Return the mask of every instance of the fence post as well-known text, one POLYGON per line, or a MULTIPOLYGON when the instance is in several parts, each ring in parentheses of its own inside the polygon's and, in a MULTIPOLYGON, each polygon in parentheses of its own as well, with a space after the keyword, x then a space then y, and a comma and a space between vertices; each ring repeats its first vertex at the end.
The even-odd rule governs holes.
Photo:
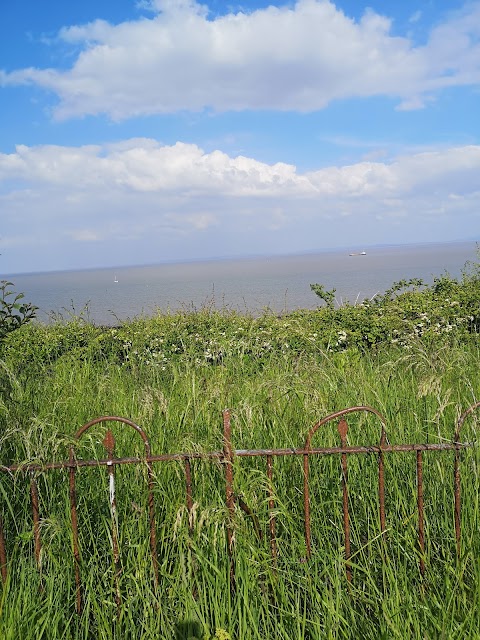
POLYGON ((274 502, 273 479, 273 456, 267 454, 267 467, 268 489, 268 493, 269 501, 268 499, 269 521, 270 545, 271 554, 275 567, 277 562, 276 524, 276 518, 274 512, 275 503, 274 502))
POLYGON ((419 449, 416 453, 416 464, 417 486, 417 497, 418 519, 418 529, 419 541, 420 559, 419 566, 421 575, 424 576, 425 572, 425 544, 424 521, 424 510, 423 487, 423 466, 422 453, 419 449))
POLYGON ((118 515, 116 501, 115 475, 115 471, 113 459, 115 454, 115 439, 110 429, 108 429, 104 439, 103 444, 107 452, 108 458, 107 466, 109 481, 109 501, 112 524, 112 544, 115 590, 115 599, 117 607, 117 613, 119 613, 118 609, 121 603, 121 597, 119 580, 121 572, 119 545, 118 515))
POLYGON ((82 608, 82 595, 81 586, 80 563, 80 556, 78 530, 78 520, 76 500, 76 487, 75 480, 76 468, 74 464, 75 460, 74 451, 73 447, 70 447, 69 489, 69 497, 71 514, 72 534, 74 565, 75 576, 76 606, 76 613, 80 615, 82 608))
MULTIPOLYGON (((342 478, 343 508, 344 531, 345 549, 346 573, 347 580, 350 584, 352 580, 352 572, 350 564, 351 549, 350 542, 350 527, 349 512, 348 489, 348 477, 347 454, 342 452, 341 456, 342 478)), ((348 423, 343 417, 339 422, 337 428, 340 436, 342 449, 347 446, 348 423)))
POLYGON ((223 425, 224 429, 223 440, 223 451, 225 470, 226 494, 226 504, 228 512, 227 533, 227 542, 228 554, 230 562, 230 581, 232 592, 235 592, 235 572, 233 552, 234 550, 234 532, 233 528, 235 508, 235 499, 233 487, 233 451, 231 439, 231 432, 230 411, 227 409, 223 411, 223 425))

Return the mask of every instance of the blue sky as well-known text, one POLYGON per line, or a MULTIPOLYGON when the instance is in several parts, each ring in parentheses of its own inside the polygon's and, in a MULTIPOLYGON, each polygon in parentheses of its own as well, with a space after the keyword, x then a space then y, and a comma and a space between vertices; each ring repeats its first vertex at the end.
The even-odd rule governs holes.
POLYGON ((160 0, 85 0, 80 4, 59 0, 4 2, 0 10, 0 272, 8 273, 252 255, 297 253, 344 247, 480 239, 480 1, 465 2, 449 0, 410 1, 302 0, 296 2, 160 0))

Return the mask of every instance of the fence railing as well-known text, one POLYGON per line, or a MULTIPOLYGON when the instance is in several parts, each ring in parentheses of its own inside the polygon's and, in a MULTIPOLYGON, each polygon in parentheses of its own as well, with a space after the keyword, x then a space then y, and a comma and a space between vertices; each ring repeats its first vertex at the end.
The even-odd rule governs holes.
MULTIPOLYGON (((263 538, 258 515, 252 511, 241 496, 235 493, 234 484, 235 460, 256 457, 264 458, 266 465, 269 545, 272 561, 276 565, 278 554, 276 530, 277 518, 275 510, 274 472, 274 458, 300 455, 303 459, 303 495, 304 533, 307 561, 312 555, 312 536, 310 486, 310 459, 314 456, 339 456, 341 464, 341 480, 343 500, 343 526, 346 579, 352 581, 351 564, 348 460, 351 455, 376 455, 378 460, 378 503, 381 535, 386 533, 385 484, 385 456, 389 454, 414 453, 416 457, 417 521, 420 574, 425 573, 425 535, 423 458, 426 451, 455 452, 452 478, 456 553, 461 554, 461 514, 460 451, 475 446, 476 442, 461 442, 461 434, 464 423, 480 406, 480 402, 476 402, 462 413, 456 424, 452 442, 418 444, 388 444, 386 421, 379 411, 369 406, 349 407, 326 416, 310 429, 301 448, 269 449, 234 449, 232 441, 231 416, 229 409, 223 412, 223 449, 206 453, 190 452, 156 455, 152 453, 147 433, 131 420, 116 416, 101 416, 87 423, 76 432, 68 460, 41 464, 12 464, 0 467, 3 473, 24 475, 29 482, 33 529, 34 551, 36 563, 40 567, 42 546, 39 492, 36 473, 62 469, 67 470, 69 479, 69 499, 72 533, 76 591, 76 611, 82 610, 82 586, 76 480, 77 470, 83 467, 105 467, 108 475, 113 563, 115 571, 116 601, 120 603, 119 577, 120 573, 120 554, 115 473, 116 467, 124 465, 142 465, 146 467, 149 535, 149 544, 155 585, 157 585, 159 565, 157 555, 154 465, 175 460, 183 463, 186 507, 190 515, 194 506, 192 478, 192 460, 218 461, 223 465, 225 484, 225 503, 228 515, 226 523, 227 547, 229 556, 231 586, 235 589, 234 536, 235 509, 240 508, 253 520, 256 536, 263 538), (81 459, 76 456, 76 446, 84 435, 97 424, 116 422, 134 430, 143 441, 144 456, 140 457, 116 457, 114 435, 109 427, 103 442, 107 457, 101 459, 81 459), (347 442, 348 428, 347 416, 354 413, 362 413, 374 416, 379 425, 379 443, 363 446, 349 446, 347 442), (341 445, 329 447, 313 447, 313 438, 320 428, 336 420, 341 445)), ((7 581, 9 566, 2 511, 0 511, 0 571, 3 584, 7 581)))

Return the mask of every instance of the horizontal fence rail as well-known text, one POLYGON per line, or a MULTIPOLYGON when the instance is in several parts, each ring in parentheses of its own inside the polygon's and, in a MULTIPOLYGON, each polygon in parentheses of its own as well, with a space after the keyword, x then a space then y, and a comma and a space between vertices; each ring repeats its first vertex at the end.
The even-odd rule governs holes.
MULTIPOLYGON (((116 604, 121 604, 119 578, 121 569, 115 469, 123 465, 140 465, 146 467, 149 541, 154 583, 158 585, 159 562, 157 554, 155 488, 154 464, 178 460, 183 463, 186 506, 190 517, 194 506, 191 461, 198 459, 220 463, 224 468, 225 490, 227 551, 229 556, 231 588, 235 590, 235 569, 234 556, 235 536, 234 525, 236 507, 252 519, 255 534, 260 541, 264 538, 257 514, 252 511, 241 496, 235 493, 234 482, 235 460, 256 457, 265 458, 269 548, 274 568, 278 560, 277 519, 275 513, 274 458, 300 455, 303 459, 303 494, 304 536, 307 562, 312 554, 312 542, 310 461, 312 457, 340 456, 345 570, 347 582, 352 581, 350 530, 351 515, 349 501, 348 456, 366 454, 375 455, 378 460, 378 479, 377 483, 380 531, 383 536, 387 530, 387 518, 385 504, 385 456, 389 454, 416 453, 416 487, 419 569, 421 576, 425 574, 425 534, 423 461, 425 452, 454 452, 453 478, 454 525, 456 553, 461 556, 461 510, 460 451, 476 446, 476 442, 461 442, 461 434, 464 423, 480 406, 480 402, 476 402, 462 413, 455 426, 454 437, 451 442, 390 445, 387 438, 386 420, 378 410, 368 406, 350 407, 330 414, 315 424, 309 431, 302 447, 278 449, 234 449, 232 441, 231 413, 228 409, 223 412, 223 449, 204 453, 190 452, 156 455, 152 453, 149 440, 145 431, 133 421, 119 416, 101 416, 83 425, 75 434, 68 460, 38 464, 13 464, 0 467, 2 473, 23 475, 28 479, 32 514, 35 562, 40 568, 42 547, 39 491, 36 475, 53 470, 64 470, 68 473, 72 542, 76 592, 76 612, 82 611, 82 588, 76 477, 78 469, 85 467, 105 467, 108 478, 108 494, 111 525, 111 538, 116 604), (98 424, 117 423, 134 430, 143 441, 143 457, 116 457, 115 452, 116 443, 112 431, 108 428, 102 443, 107 455, 102 459, 81 459, 76 456, 77 445, 83 436, 98 424), (347 442, 349 427, 346 416, 356 413, 372 415, 379 425, 379 444, 364 446, 350 446, 347 442), (317 432, 331 422, 336 422, 340 445, 332 447, 315 447, 311 445, 317 432)), ((7 582, 9 567, 2 509, 0 513, 0 569, 2 584, 7 582)), ((192 520, 189 516, 190 529, 192 520)))

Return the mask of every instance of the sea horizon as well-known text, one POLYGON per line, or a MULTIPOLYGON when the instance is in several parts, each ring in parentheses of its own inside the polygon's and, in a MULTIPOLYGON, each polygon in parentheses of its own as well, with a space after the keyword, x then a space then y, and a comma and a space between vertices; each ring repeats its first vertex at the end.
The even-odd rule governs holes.
POLYGON ((243 254, 231 256, 225 255, 211 256, 203 258, 187 258, 144 262, 121 263, 113 265, 97 265, 85 267, 70 267, 63 269, 53 269, 11 272, 3 274, 0 271, 0 279, 4 279, 19 276, 42 275, 60 273, 95 271, 130 268, 154 267, 166 265, 199 264, 215 262, 235 262, 276 258, 283 258, 321 255, 325 254, 340 253, 350 255, 351 252, 372 251, 379 249, 431 248, 444 246, 477 244, 480 250, 480 239, 473 239, 409 243, 380 243, 372 245, 354 245, 330 248, 326 247, 314 251, 312 250, 283 253, 243 254))
POLYGON ((318 307, 320 300, 310 289, 310 284, 320 283, 327 289, 336 289, 336 303, 340 305, 346 302, 355 303, 380 294, 400 279, 421 278, 428 284, 446 271, 454 277, 460 276, 465 263, 477 259, 477 241, 452 241, 447 243, 385 244, 367 247, 357 246, 293 254, 211 258, 203 260, 175 261, 134 265, 124 265, 13 274, 0 277, 14 282, 14 289, 25 294, 25 300, 39 306, 38 319, 44 322, 80 315, 97 324, 110 325, 141 316, 150 316, 160 312, 193 311, 205 307, 257 314, 269 310, 278 313, 318 307))

